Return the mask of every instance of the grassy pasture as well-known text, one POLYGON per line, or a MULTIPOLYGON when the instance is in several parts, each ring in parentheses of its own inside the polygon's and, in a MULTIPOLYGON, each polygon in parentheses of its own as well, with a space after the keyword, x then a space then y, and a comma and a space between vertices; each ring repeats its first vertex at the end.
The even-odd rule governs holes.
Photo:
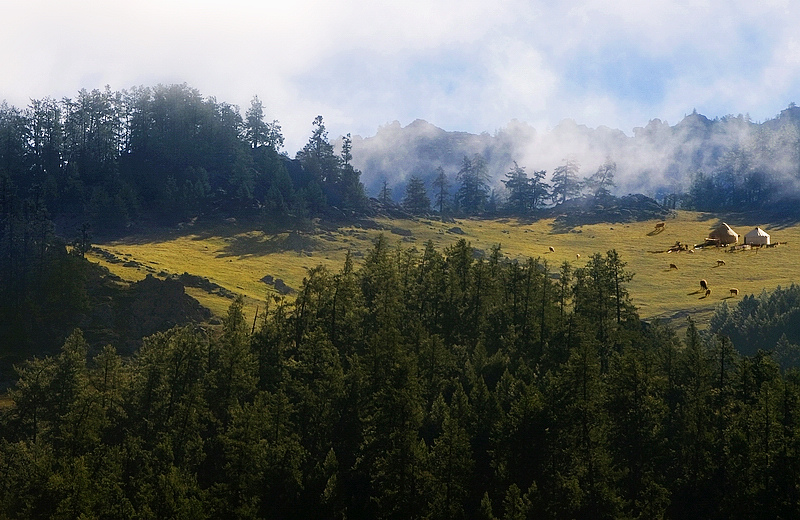
MULTIPOLYGON (((385 230, 365 229, 350 226, 310 233, 291 233, 269 234, 241 225, 229 224, 183 232, 160 238, 135 237, 97 245, 125 262, 135 261, 140 267, 124 267, 122 263, 111 263, 94 252, 89 256, 126 280, 135 281, 151 273, 155 275, 188 273, 205 277, 231 291, 245 296, 248 316, 252 316, 257 304, 262 310, 268 294, 277 294, 274 288, 260 281, 266 274, 281 279, 292 288, 299 288, 309 268, 322 265, 335 272, 341 268, 346 252, 350 249, 357 264, 372 246, 373 241, 380 232, 399 247, 422 249, 429 239, 441 250, 463 237, 475 248, 486 250, 499 243, 508 258, 541 257, 554 272, 566 260, 576 267, 583 266, 590 255, 616 249, 635 275, 629 288, 642 318, 661 318, 682 327, 686 315, 692 314, 702 328, 719 302, 738 298, 730 296, 730 288, 739 288, 739 297, 800 281, 800 265, 793 250, 800 241, 800 225, 771 226, 763 222, 728 222, 742 235, 758 225, 771 233, 773 242, 788 242, 778 247, 731 252, 724 248, 709 248, 688 252, 663 253, 677 241, 691 245, 701 242, 718 222, 717 218, 693 212, 679 211, 675 218, 667 219, 664 231, 655 233, 655 221, 586 225, 565 233, 554 233, 552 220, 529 222, 512 219, 481 220, 463 219, 454 224, 427 220, 376 220, 385 230), (700 292, 699 279, 706 279, 713 292, 708 298, 700 292), (717 260, 724 260, 726 265, 717 267, 717 260), (454 227, 460 228, 463 234, 455 232, 454 227), (674 263, 679 269, 669 269, 674 263)), ((186 291, 218 315, 223 315, 231 300, 192 287, 186 291)))

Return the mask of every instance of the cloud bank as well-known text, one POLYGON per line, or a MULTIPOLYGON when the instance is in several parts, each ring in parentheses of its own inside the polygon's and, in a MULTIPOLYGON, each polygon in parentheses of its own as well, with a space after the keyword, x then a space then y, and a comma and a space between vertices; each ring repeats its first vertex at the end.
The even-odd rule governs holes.
POLYGON ((759 2, 708 0, 702 2, 585 0, 576 2, 510 0, 493 3, 473 0, 412 0, 404 2, 343 1, 145 0, 134 3, 101 2, 96 0, 9 0, 4 3, 4 29, 0 34, 0 98, 22 108, 34 97, 72 97, 80 89, 186 82, 206 95, 246 108, 254 94, 264 101, 268 119, 280 119, 286 135, 286 150, 292 155, 310 135, 312 118, 322 113, 332 136, 348 133, 370 135, 380 126, 397 119, 405 126, 419 117, 446 129, 476 133, 497 131, 515 118, 543 131, 553 129, 565 117, 594 128, 602 125, 630 132, 655 117, 674 123, 695 109, 712 117, 747 112, 755 121, 771 117, 793 100, 800 87, 800 12, 787 0, 759 2))

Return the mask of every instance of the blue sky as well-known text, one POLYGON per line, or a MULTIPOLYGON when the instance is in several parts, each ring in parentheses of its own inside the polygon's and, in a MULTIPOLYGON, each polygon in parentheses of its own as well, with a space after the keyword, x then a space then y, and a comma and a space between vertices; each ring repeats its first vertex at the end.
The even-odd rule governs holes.
POLYGON ((4 0, 4 27, 0 34, 0 99, 22 108, 34 97, 73 97, 79 89, 109 86, 114 90, 161 83, 186 82, 206 95, 247 108, 253 95, 259 95, 270 118, 282 122, 288 152, 293 155, 310 135, 313 117, 323 115, 332 138, 345 133, 373 136, 378 127, 396 120, 405 126, 419 117, 448 130, 492 133, 516 118, 544 132, 566 117, 592 127, 603 125, 628 132, 656 117, 674 124, 694 109, 710 117, 747 113, 755 120, 771 118, 793 101, 800 102, 800 14, 789 0, 630 1, 456 0, 355 1, 141 0, 127 3, 90 0, 4 0))

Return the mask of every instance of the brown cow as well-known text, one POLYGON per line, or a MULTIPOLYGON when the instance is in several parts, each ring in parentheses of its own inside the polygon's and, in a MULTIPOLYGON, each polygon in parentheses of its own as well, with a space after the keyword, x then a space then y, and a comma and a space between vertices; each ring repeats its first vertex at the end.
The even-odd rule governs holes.
POLYGON ((669 269, 675 269, 677 270, 678 268, 676 264, 670 264, 669 267, 669 269))
POLYGON ((736 288, 731 288, 730 291, 730 295, 733 296, 738 296, 739 292, 740 291, 736 288))
POLYGON ((655 229, 658 230, 663 230, 665 227, 665 222, 660 222, 655 224, 655 229))
POLYGON ((705 279, 701 279, 700 281, 700 285, 703 290, 708 290, 708 284, 706 280, 705 279))
POLYGON ((710 289, 706 289, 705 296, 706 297, 708 297, 711 293, 711 289, 709 288, 710 289))
POLYGON ((556 252, 555 251, 555 249, 551 246, 550 245, 549 250, 552 253, 556 252))
POLYGON ((717 266, 722 266, 726 265, 724 260, 718 259, 717 262, 717 266))

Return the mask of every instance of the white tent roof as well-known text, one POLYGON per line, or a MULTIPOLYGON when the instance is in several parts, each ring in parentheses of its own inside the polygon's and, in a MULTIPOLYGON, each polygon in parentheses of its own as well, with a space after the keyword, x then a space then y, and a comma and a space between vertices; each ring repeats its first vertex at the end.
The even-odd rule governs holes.
POLYGON ((709 234, 709 238, 720 240, 723 244, 732 243, 738 242, 739 235, 731 228, 724 222, 709 234))
POLYGON ((749 238, 752 237, 760 236, 769 237, 770 235, 764 231, 764 230, 759 227, 756 227, 756 228, 747 233, 745 236, 749 238))

